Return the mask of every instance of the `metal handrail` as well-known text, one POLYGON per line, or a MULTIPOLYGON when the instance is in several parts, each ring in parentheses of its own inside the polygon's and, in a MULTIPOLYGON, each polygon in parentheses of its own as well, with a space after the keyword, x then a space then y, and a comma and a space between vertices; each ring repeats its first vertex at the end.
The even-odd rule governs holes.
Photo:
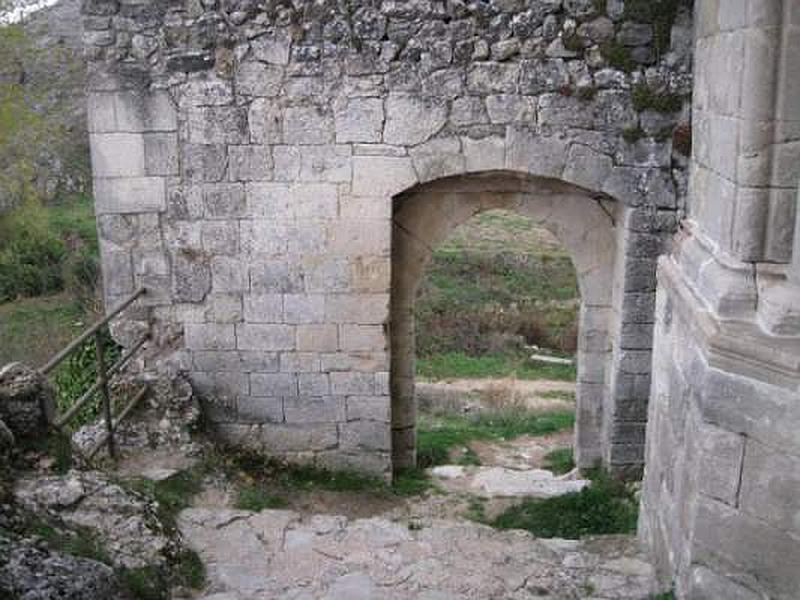
POLYGON ((104 318, 96 322, 71 342, 42 367, 38 370, 43 374, 46 375, 50 372, 71 354, 76 350, 91 336, 95 334, 104 326, 142 295, 146 293, 146 287, 140 287, 108 313, 104 318))
POLYGON ((67 358, 81 347, 90 337, 94 336, 97 370, 98 375, 96 380, 64 414, 53 419, 51 425, 60 431, 94 396, 97 392, 101 391, 103 417, 106 427, 106 431, 102 438, 92 447, 88 455, 90 460, 104 444, 108 446, 109 454, 112 458, 116 456, 114 432, 137 404, 146 394, 149 388, 147 384, 143 385, 129 404, 113 419, 109 386, 110 378, 121 370, 140 349, 149 338, 148 332, 124 353, 111 367, 106 367, 103 338, 101 334, 102 328, 140 297, 146 293, 146 287, 140 287, 124 299, 101 319, 94 323, 48 361, 39 371, 43 375, 47 375, 67 358))

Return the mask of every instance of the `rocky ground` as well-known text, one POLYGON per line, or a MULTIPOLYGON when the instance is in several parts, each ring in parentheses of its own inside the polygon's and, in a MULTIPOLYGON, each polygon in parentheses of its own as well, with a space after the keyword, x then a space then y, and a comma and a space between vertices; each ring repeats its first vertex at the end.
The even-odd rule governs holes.
POLYGON ((637 552, 634 539, 614 537, 580 541, 538 540, 526 532, 502 531, 467 521, 437 520, 415 525, 378 517, 353 520, 331 515, 302 516, 292 511, 266 510, 259 513, 195 508, 182 512, 179 525, 187 542, 198 551, 206 564, 210 584, 206 600, 235 600, 271 598, 344 600, 413 599, 433 600, 548 597, 553 598, 647 598, 651 590, 652 570, 637 552))
MULTIPOLYGON (((581 540, 537 539, 524 531, 501 531, 475 521, 476 516, 488 521, 525 497, 548 497, 577 490, 588 484, 574 472, 559 476, 543 469, 547 452, 571 445, 571 431, 499 441, 477 441, 470 444, 481 466, 443 465, 429 471, 435 486, 418 495, 338 491, 312 486, 291 493, 285 510, 248 511, 235 509, 239 482, 230 470, 209 467, 205 449, 176 424, 191 420, 190 390, 180 383, 157 383, 160 395, 171 400, 126 427, 120 440, 123 457, 110 472, 72 470, 62 475, 35 471, 16 479, 12 506, 4 505, 0 522, 0 588, 27 600, 50 598, 141 598, 121 576, 130 572, 166 573, 189 548, 205 565, 205 580, 191 590, 184 581, 166 578, 171 598, 215 600, 306 599, 412 599, 482 598, 648 599, 653 591, 652 570, 630 536, 607 536, 581 540), (201 466, 203 476, 182 510, 165 525, 163 507, 151 496, 138 490, 144 480, 154 485, 188 473, 198 473, 201 466), (95 556, 74 556, 62 541, 77 532, 103 544, 95 556), (53 548, 53 525, 61 539, 61 548, 53 548)), ((421 386, 423 405, 431 413, 478 411, 497 407, 498 398, 536 410, 563 410, 572 405, 570 383, 495 381, 459 381, 421 386)), ((93 442, 96 433, 90 428, 74 436, 78 445, 93 442)))

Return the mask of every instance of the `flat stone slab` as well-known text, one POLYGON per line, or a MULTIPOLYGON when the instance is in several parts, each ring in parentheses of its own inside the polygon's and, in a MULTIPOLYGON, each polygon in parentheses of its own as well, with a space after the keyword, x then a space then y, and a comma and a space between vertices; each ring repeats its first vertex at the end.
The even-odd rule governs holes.
POLYGON ((652 569, 639 553, 634 537, 610 536, 579 541, 538 539, 523 531, 500 531, 469 521, 431 520, 410 528, 408 523, 378 518, 351 520, 340 516, 318 515, 305 518, 292 511, 266 510, 259 513, 197 508, 182 512, 177 522, 185 542, 196 551, 206 564, 209 585, 205 593, 208 600, 244 600, 268 598, 340 600, 481 599, 489 598, 518 599, 542 596, 554 598, 647 599, 654 589, 652 569))
POLYGON ((549 498, 579 491, 590 484, 589 480, 577 479, 575 473, 558 476, 547 470, 538 469, 518 470, 501 467, 468 467, 453 465, 444 465, 431 469, 431 475, 441 481, 444 486, 455 491, 472 491, 488 497, 516 497, 549 498))

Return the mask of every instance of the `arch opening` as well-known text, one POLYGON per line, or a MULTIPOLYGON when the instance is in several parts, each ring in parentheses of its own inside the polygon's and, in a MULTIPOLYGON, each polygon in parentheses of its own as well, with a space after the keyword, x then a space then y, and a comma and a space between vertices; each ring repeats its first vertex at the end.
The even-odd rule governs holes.
POLYGON ((608 369, 611 353, 612 297, 617 245, 616 226, 617 203, 608 198, 556 180, 524 176, 514 172, 492 172, 444 179, 414 188, 396 196, 393 201, 392 232, 392 274, 390 310, 392 461, 395 472, 417 466, 417 432, 418 408, 415 390, 416 350, 415 314, 417 295, 434 252, 456 229, 478 214, 497 209, 517 214, 551 233, 566 251, 575 268, 581 306, 578 312, 576 418, 574 451, 577 464, 581 467, 595 466, 602 460, 603 410, 608 391, 608 369))

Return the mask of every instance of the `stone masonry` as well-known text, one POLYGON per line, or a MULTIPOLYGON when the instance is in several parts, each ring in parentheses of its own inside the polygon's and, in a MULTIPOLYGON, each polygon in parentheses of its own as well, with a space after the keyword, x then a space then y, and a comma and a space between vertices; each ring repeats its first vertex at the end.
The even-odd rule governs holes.
POLYGON ((800 218, 798 188, 800 173, 800 3, 793 1, 703 0, 695 10, 696 60, 693 107, 694 144, 687 218, 675 240, 672 253, 660 261, 653 368, 653 385, 647 429, 647 450, 640 536, 652 554, 663 583, 674 582, 678 598, 794 599, 800 597, 800 395, 800 218))
POLYGON ((145 305, 129 310, 114 332, 122 342, 150 323, 161 356, 150 367, 186 370, 203 399, 206 416, 222 439, 320 466, 357 468, 380 475, 415 463, 415 430, 413 307, 416 287, 434 246, 455 227, 479 211, 501 206, 530 216, 559 236, 575 262, 582 296, 576 450, 581 467, 601 462, 619 475, 640 474, 646 456, 640 534, 664 587, 674 585, 678 598, 796 599, 800 585, 800 224, 797 190, 800 164, 800 4, 795 0, 698 0, 692 14, 683 0, 297 1, 202 0, 198 2, 84 0, 86 48, 90 59, 90 126, 106 300, 110 305, 140 284, 148 288, 145 305))
POLYGON ((147 286, 146 306, 131 311, 115 333, 124 343, 131 328, 150 320, 170 366, 187 371, 204 401, 204 411, 220 438, 321 467, 352 467, 379 474, 414 464, 413 291, 429 245, 480 209, 502 206, 529 214, 557 233, 578 266, 583 303, 580 336, 577 453, 583 467, 602 462, 622 474, 641 473, 650 372, 656 262, 684 207, 689 121, 691 18, 681 3, 671 3, 667 23, 641 2, 566 0, 467 2, 421 1, 188 2, 85 0, 85 39, 90 60, 90 129, 106 300, 109 306, 139 285, 147 286))

